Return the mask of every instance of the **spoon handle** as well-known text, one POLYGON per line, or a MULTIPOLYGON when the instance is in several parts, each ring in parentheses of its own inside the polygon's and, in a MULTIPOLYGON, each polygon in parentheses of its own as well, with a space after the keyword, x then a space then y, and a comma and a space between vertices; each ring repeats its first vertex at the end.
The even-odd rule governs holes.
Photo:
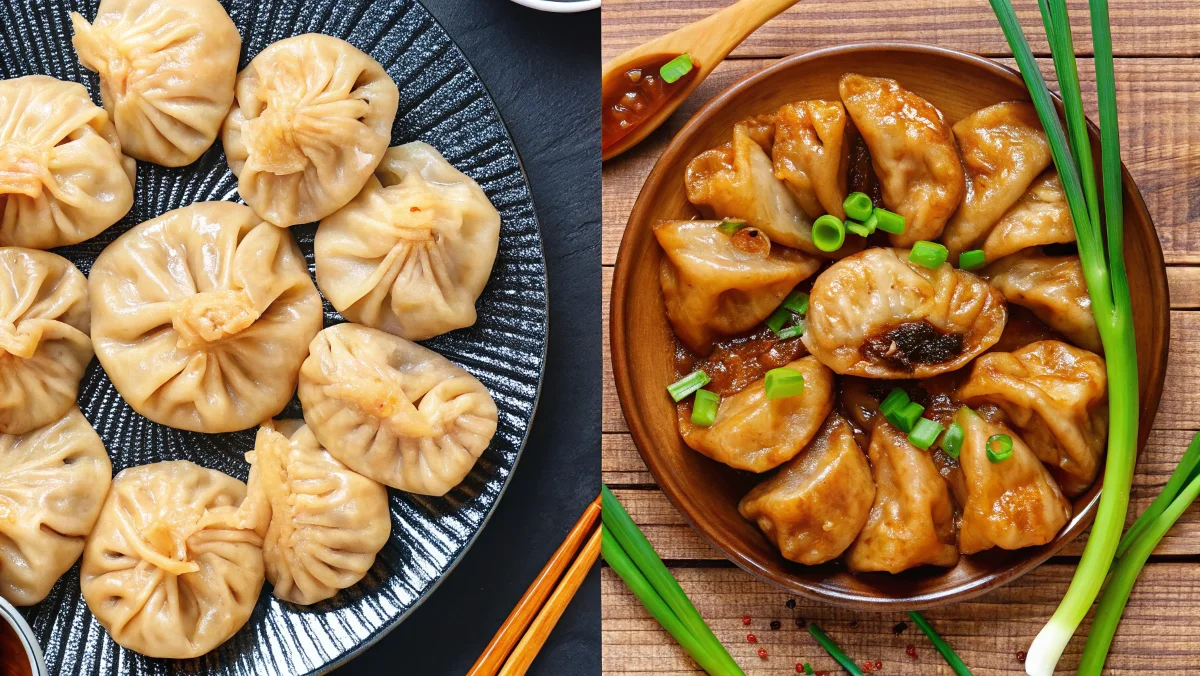
POLYGON ((738 0, 740 1, 678 32, 686 31, 697 37, 705 36, 709 41, 706 46, 697 45, 693 50, 706 54, 702 66, 709 70, 721 62, 743 41, 766 22, 799 2, 799 0, 738 0))

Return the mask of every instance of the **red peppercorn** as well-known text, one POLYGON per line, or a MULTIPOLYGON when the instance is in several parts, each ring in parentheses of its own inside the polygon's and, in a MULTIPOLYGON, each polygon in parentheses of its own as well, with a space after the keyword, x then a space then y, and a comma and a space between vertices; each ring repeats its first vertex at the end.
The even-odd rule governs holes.
POLYGON ((757 652, 758 656, 763 659, 766 659, 768 656, 767 650, 764 648, 760 648, 757 652))
POLYGON ((746 638, 746 640, 750 643, 756 643, 758 639, 757 638, 754 634, 748 634, 746 638))
POLYGON ((918 659, 918 654, 915 646, 910 644, 906 648, 905 652, 907 656, 914 660, 918 659))
POLYGON ((874 667, 876 671, 882 670, 883 666, 883 664, 882 660, 877 659, 874 663, 874 667))
POLYGON ((744 626, 748 626, 751 624, 752 620, 750 616, 748 615, 744 615, 742 619, 742 623, 744 626))
POLYGON ((864 673, 869 673, 874 671, 874 667, 872 662, 868 661, 863 664, 863 669, 862 669, 864 673))
POLYGON ((798 663, 795 665, 795 669, 796 673, 804 673, 803 664, 804 663, 798 663))
POLYGON ((1027 654, 1023 651, 1017 652, 1017 658, 1018 662, 1022 663, 1022 664, 1026 662, 1027 654))

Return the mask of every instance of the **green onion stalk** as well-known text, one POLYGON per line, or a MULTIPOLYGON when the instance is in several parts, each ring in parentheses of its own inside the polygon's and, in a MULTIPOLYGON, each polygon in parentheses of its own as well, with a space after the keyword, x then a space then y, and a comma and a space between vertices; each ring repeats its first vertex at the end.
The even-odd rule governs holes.
POLYGON ((1051 675, 1063 651, 1099 593, 1113 561, 1125 519, 1136 456, 1139 403, 1136 345, 1123 252, 1122 191, 1119 139, 1107 1, 1090 0, 1101 127, 1105 228, 1101 230, 1093 166, 1065 0, 1039 0, 1063 99, 1070 142, 1009 0, 990 1, 1014 54, 1049 141, 1054 161, 1063 184, 1075 228, 1080 259, 1106 357, 1109 392, 1109 432, 1104 484, 1096 520, 1071 585, 1055 613, 1031 645, 1026 658, 1026 673, 1036 676, 1051 675))

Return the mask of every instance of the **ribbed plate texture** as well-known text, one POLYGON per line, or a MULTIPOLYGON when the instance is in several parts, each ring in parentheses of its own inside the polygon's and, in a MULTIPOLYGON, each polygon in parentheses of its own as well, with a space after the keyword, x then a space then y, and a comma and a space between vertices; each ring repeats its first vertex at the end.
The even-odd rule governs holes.
MULTIPOLYGON (((317 32, 344 38, 382 63, 400 88, 400 105, 392 145, 422 139, 480 184, 503 217, 500 249, 490 282, 477 305, 477 325, 425 343, 471 372, 489 388, 499 408, 499 429, 492 443, 467 480, 442 499, 391 491, 392 537, 364 581, 329 601, 306 609, 274 600, 267 583, 250 622, 228 642, 202 658, 185 662, 147 658, 117 646, 90 613, 80 595, 78 564, 63 577, 43 603, 23 611, 37 634, 51 674, 318 674, 338 665, 394 627, 425 598, 465 552, 498 501, 523 446, 539 393, 548 330, 545 261, 530 192, 512 142, 482 82, 441 27, 416 0, 221 0, 243 35, 242 67, 269 44, 289 36, 317 32)), ((135 413, 119 395, 95 359, 80 386, 79 405, 104 440, 117 472, 129 466, 183 458, 246 480, 248 469, 242 455, 253 446, 255 431, 218 435, 192 433, 157 425, 135 413)), ((70 10, 94 19, 100 0, 0 0, 0 78, 45 74, 84 84, 99 104, 98 78, 78 64, 71 42, 70 10)), ((94 258, 110 242, 133 225, 194 202, 216 200, 241 201, 219 142, 192 166, 173 170, 139 162, 135 206, 124 220, 93 240, 57 251, 87 273, 94 258)), ((312 270, 314 225, 292 227, 312 270)), ((326 302, 326 326, 343 320, 326 302)), ((299 402, 294 400, 281 417, 300 417, 299 402)))

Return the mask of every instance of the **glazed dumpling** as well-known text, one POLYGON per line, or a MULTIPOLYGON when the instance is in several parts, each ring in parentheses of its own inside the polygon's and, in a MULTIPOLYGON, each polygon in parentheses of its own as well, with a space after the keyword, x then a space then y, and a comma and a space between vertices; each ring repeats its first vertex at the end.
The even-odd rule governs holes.
POLYGON ((953 505, 946 482, 939 473, 929 453, 911 445, 906 435, 884 420, 873 426, 868 453, 876 487, 874 500, 867 522, 847 552, 845 559, 847 567, 854 572, 884 571, 896 573, 922 565, 950 567, 958 563, 959 553, 956 543, 953 505))
POLYGON ((90 321, 87 279, 70 261, 53 253, 12 247, 0 247, 0 434, 23 434, 58 420, 74 408, 80 381, 94 353, 89 335, 90 321))
POLYGON ((77 560, 84 548, 84 542, 97 520, 112 477, 110 460, 102 441, 78 408, 73 408, 57 421, 25 434, 18 435, 0 434, 0 596, 17 606, 28 606, 40 602, 56 582, 77 560))
POLYGON ((1069 207, 1057 172, 1052 169, 1043 173, 1020 199, 991 229, 982 246, 987 261, 994 261, 1028 248, 1043 245, 1075 242, 1076 238, 1069 207))
POLYGON ((124 154, 116 129, 104 109, 95 105, 82 85, 39 75, 0 81, 0 245, 48 249, 74 244, 92 238, 126 216, 132 205, 137 162, 124 154))
POLYGON ((1008 101, 979 110, 955 124, 953 130, 961 150, 966 173, 966 193, 962 203, 946 226, 941 241, 950 251, 953 261, 964 251, 976 248, 1004 213, 1022 197, 1035 179, 1050 165, 1052 160, 1049 145, 1033 105, 1024 101, 1008 101))
POLYGON ((325 296, 348 320, 393 333, 409 340, 421 340, 476 323, 475 302, 487 283, 497 253, 501 218, 478 185, 447 162, 435 148, 419 141, 390 149, 362 192, 346 206, 322 220, 315 238, 317 281, 325 296))
POLYGON ((668 318, 675 333, 688 348, 699 354, 709 354, 714 340, 750 330, 769 316, 798 283, 812 275, 822 265, 820 260, 791 249, 774 244, 765 233, 754 228, 745 228, 729 236, 718 229, 719 221, 663 221, 654 225, 654 233, 665 254, 660 271, 660 281, 664 293, 668 318))
POLYGON ((843 203, 847 194, 850 143, 847 138, 847 118, 845 109, 840 102, 812 100, 786 104, 775 113, 775 136, 772 148, 772 158, 776 176, 784 182, 802 208, 813 220, 827 213, 845 219, 843 203))
POLYGON ((1005 425, 989 421, 964 407, 954 416, 965 432, 959 459, 966 484, 967 499, 963 505, 959 534, 959 549, 964 555, 996 547, 1009 550, 1045 544, 1054 537, 1071 516, 1071 506, 1050 474, 1020 437, 1005 425), (992 462, 987 455, 987 441, 994 435, 1007 435, 1012 441, 1012 455, 1001 462, 992 462))
POLYGON ((803 451, 785 465, 772 477, 754 487, 739 503, 739 511, 743 517, 756 523, 764 533, 779 549, 786 559, 808 565, 815 565, 835 559, 851 544, 865 523, 873 501, 875 490, 870 467, 864 454, 855 441, 853 430, 841 416, 833 414, 803 451))
POLYGON ((409 492, 437 496, 445 495, 467 476, 497 431, 498 409, 486 388, 473 376, 435 352, 396 336, 355 324, 340 324, 324 330, 314 339, 300 374, 299 395, 307 424, 323 447, 353 470, 382 483, 409 492))
POLYGON ((103 103, 113 120, 126 155, 172 168, 192 163, 213 144, 233 100, 241 42, 237 29, 218 0, 102 0, 95 20, 91 25, 79 12, 70 13, 75 33, 73 42, 81 64, 99 74, 103 103))
POLYGON ((966 191, 965 175, 951 131, 938 109, 894 80, 848 73, 841 78, 839 85, 841 97, 846 109, 870 151, 873 166, 881 184, 883 202, 886 208, 906 217, 905 233, 889 235, 891 243, 898 247, 910 246, 918 240, 935 240, 940 236, 946 223, 962 200, 966 191))
POLYGON ((1000 292, 979 277, 945 263, 933 270, 908 261, 908 250, 872 248, 833 264, 818 276, 811 290, 806 332, 801 339, 814 355, 837 373, 875 378, 924 378, 960 368, 999 340, 1005 325, 1008 312, 1000 292))
POLYGON ((247 492, 252 500, 265 500, 271 517, 263 544, 263 556, 267 580, 274 586, 274 596, 294 604, 309 605, 332 597, 342 590, 359 582, 374 563, 377 554, 388 540, 391 523, 386 489, 382 485, 351 470, 322 448, 304 421, 288 420, 265 423, 258 431, 254 450, 245 456, 251 465, 247 492))
POLYGON ((341 39, 319 34, 306 34, 278 41, 261 52, 237 77, 235 101, 223 125, 222 140, 231 170, 238 176, 240 196, 265 220, 282 227, 318 221, 349 203, 362 189, 388 149, 399 100, 398 88, 377 61, 341 39))
POLYGON ((262 546, 267 514, 245 503, 246 485, 233 477, 186 461, 171 461, 128 468, 116 475, 98 520, 87 541, 81 565, 81 593, 90 610, 118 645, 150 657, 184 659, 203 655, 232 637, 248 620, 256 604, 264 579, 262 546))
POLYGON ((1075 344, 1092 352, 1103 353, 1103 348, 1093 312, 1080 260, 1077 255, 1063 256, 1047 256, 1027 252, 1006 257, 988 266, 983 272, 983 276, 1002 293, 1008 302, 1028 308, 1042 321, 1071 340, 1075 344))
POLYGON ((1099 470, 1107 439, 1107 377, 1104 359, 1085 350, 1054 340, 1035 342, 1011 353, 991 353, 976 359, 969 377, 958 390, 957 397, 970 405, 993 403, 1006 413, 1024 440, 1042 462, 1047 464, 1067 496, 1074 497, 1091 485, 1099 470))
POLYGON ((765 379, 757 380, 741 391, 722 399, 715 421, 709 428, 691 424, 691 406, 685 405, 678 407, 678 422, 685 444, 712 459, 738 469, 760 473, 768 471, 794 458, 813 438, 832 409, 834 380, 832 372, 813 357, 805 357, 789 363, 786 367, 801 373, 805 379, 802 394, 773 400, 766 399, 765 379))
POLYGON ((133 228, 108 246, 96 259, 88 279, 92 303, 92 334, 97 356, 119 392, 134 409, 151 420, 177 428, 210 433, 235 431, 252 427, 278 413, 291 399, 308 344, 322 326, 322 304, 301 252, 289 233, 264 222, 247 207, 229 202, 205 202, 178 209, 133 228))

